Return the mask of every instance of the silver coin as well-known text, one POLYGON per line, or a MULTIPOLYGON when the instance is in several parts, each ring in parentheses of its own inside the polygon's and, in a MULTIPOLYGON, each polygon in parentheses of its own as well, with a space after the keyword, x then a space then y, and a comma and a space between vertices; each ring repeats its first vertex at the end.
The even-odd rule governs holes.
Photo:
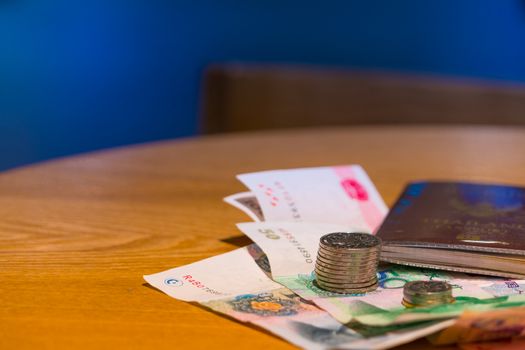
POLYGON ((328 248, 351 249, 369 249, 375 247, 380 246, 381 240, 377 237, 373 235, 367 233, 353 232, 335 232, 322 236, 320 239, 320 246, 328 248))
MULTIPOLYGON (((381 244, 379 244, 374 246, 364 247, 356 247, 352 248, 341 246, 335 246, 327 245, 325 244, 320 241, 319 246, 322 249, 324 249, 332 251, 336 253, 345 251, 348 252, 355 252, 357 253, 369 250, 373 251, 376 250, 381 249, 381 244)), ((369 235, 372 237, 376 238, 375 236, 369 235)))
POLYGON ((376 285, 379 283, 377 281, 367 282, 368 283, 353 284, 349 284, 331 283, 318 279, 317 280, 317 284, 325 288, 328 287, 328 288, 341 289, 357 289, 368 288, 371 286, 376 285))
POLYGON ((333 278, 360 278, 366 276, 373 276, 377 274, 377 270, 373 269, 362 271, 337 271, 327 270, 321 267, 316 267, 314 271, 322 275, 333 278))
POLYGON ((418 298, 427 299, 439 299, 451 295, 451 291, 446 291, 448 292, 431 294, 416 294, 412 295, 408 293, 404 293, 405 296, 414 299, 418 298))
POLYGON ((419 300, 417 299, 426 300, 430 300, 437 299, 435 300, 446 298, 450 295, 452 294, 450 293, 443 293, 445 294, 441 294, 431 295, 432 294, 426 295, 417 295, 403 294, 407 297, 409 297, 414 300, 419 300))
POLYGON ((413 302, 417 303, 421 302, 434 301, 445 300, 449 298, 452 294, 453 293, 446 293, 448 294, 438 295, 427 295, 421 296, 423 295, 412 296, 408 295, 404 295, 405 298, 409 299, 413 302))
POLYGON ((405 284, 404 289, 404 294, 412 296, 427 296, 449 294, 452 290, 452 286, 448 283, 444 281, 412 281, 405 284))
POLYGON ((378 283, 376 283, 367 287, 361 288, 335 288, 328 286, 324 285, 324 286, 319 283, 316 283, 319 288, 332 292, 340 294, 362 294, 376 290, 378 287, 378 283))
POLYGON ((362 270, 372 269, 376 269, 377 267, 377 263, 373 262, 364 263, 360 265, 349 265, 341 264, 327 263, 320 259, 316 259, 316 264, 325 268, 337 271, 354 271, 358 272, 362 270))
POLYGON ((367 261, 351 264, 340 263, 336 261, 332 261, 328 262, 327 261, 320 258, 318 258, 315 262, 324 267, 336 270, 356 270, 365 269, 371 267, 372 267, 376 268, 378 264, 378 260, 367 261))
POLYGON ((328 265, 343 266, 349 267, 356 266, 360 266, 367 265, 371 263, 377 264, 380 260, 377 258, 373 258, 358 260, 340 260, 327 258, 320 254, 317 255, 317 260, 322 262, 328 265))
POLYGON ((319 274, 329 277, 334 278, 342 278, 340 279, 349 278, 357 279, 359 278, 363 278, 366 276, 373 276, 377 274, 377 271, 372 269, 373 270, 359 271, 350 271, 352 272, 344 271, 335 271, 327 270, 321 267, 316 267, 314 271, 319 274))
POLYGON ((319 250, 321 250, 335 254, 361 254, 369 252, 377 252, 381 251, 381 245, 375 246, 376 247, 356 248, 343 248, 331 247, 324 245, 320 243, 319 246, 319 250))
POLYGON ((370 284, 369 282, 376 279, 377 277, 373 275, 362 276, 342 278, 341 277, 337 277, 327 276, 322 274, 316 273, 316 279, 318 279, 328 283, 341 284, 370 284))
POLYGON ((350 262, 353 261, 368 260, 373 259, 378 260, 380 257, 380 253, 367 253, 351 254, 347 255, 343 254, 337 254, 327 253, 326 251, 320 250, 319 250, 317 254, 317 255, 322 257, 325 259, 329 260, 346 261, 350 262))
POLYGON ((342 275, 330 274, 319 270, 315 270, 315 273, 319 278, 336 282, 359 283, 373 279, 377 275, 374 273, 363 274, 353 275, 342 275))
POLYGON ((425 307, 438 305, 454 303, 456 299, 452 297, 445 300, 438 301, 434 301, 423 303, 413 303, 404 298, 403 299, 401 304, 408 308, 419 307, 425 307))
POLYGON ((376 273, 377 269, 376 265, 373 265, 365 268, 347 269, 349 268, 342 269, 332 268, 322 265, 322 263, 318 262, 316 262, 315 269, 323 272, 328 274, 343 275, 355 275, 371 273, 376 273))
POLYGON ((322 287, 325 288, 337 289, 341 290, 342 289, 346 290, 351 289, 353 290, 358 289, 364 289, 378 284, 378 282, 374 281, 366 283, 358 284, 339 284, 329 283, 322 280, 316 280, 317 284, 322 287))
POLYGON ((369 248, 357 250, 336 249, 326 248, 320 245, 318 251, 325 255, 327 255, 342 258, 360 258, 364 256, 373 255, 381 255, 381 248, 369 248))
POLYGON ((424 306, 449 303, 454 301, 452 293, 452 286, 448 283, 444 281, 412 281, 405 284, 403 291, 405 303, 414 306, 424 306))
POLYGON ((447 297, 436 299, 413 299, 403 298, 406 300, 410 303, 418 306, 423 305, 428 305, 441 304, 450 303, 450 302, 455 299, 451 296, 447 296, 447 297))
POLYGON ((372 261, 379 261, 378 257, 371 257, 363 259, 346 259, 348 260, 328 257, 319 253, 316 258, 318 258, 325 261, 325 262, 335 264, 333 263, 342 264, 360 264, 372 261))
POLYGON ((322 271, 316 268, 315 273, 316 275, 326 279, 341 280, 347 280, 353 282, 361 282, 363 281, 372 279, 373 277, 377 275, 374 270, 366 273, 356 274, 341 274, 327 273, 326 271, 322 271))
POLYGON ((346 279, 356 281, 367 280, 377 275, 377 273, 375 270, 371 270, 363 272, 353 273, 335 273, 317 268, 313 271, 317 274, 326 278, 337 279, 343 280, 346 279))
POLYGON ((368 248, 353 249, 345 248, 339 248, 327 247, 320 244, 319 247, 319 251, 329 254, 346 256, 349 255, 354 254, 357 256, 361 254, 367 254, 371 253, 380 254, 381 250, 381 246, 374 247, 368 248))
POLYGON ((361 284, 365 283, 365 284, 369 282, 375 278, 375 276, 368 275, 366 276, 361 276, 358 278, 332 278, 332 277, 319 274, 316 274, 316 279, 318 279, 328 283, 341 284, 361 284))
POLYGON ((347 286, 347 288, 358 287, 365 287, 372 284, 377 283, 378 279, 376 275, 370 277, 366 280, 358 282, 350 281, 337 281, 339 280, 331 281, 333 280, 328 280, 318 275, 316 275, 316 280, 320 281, 326 284, 335 286, 336 285, 344 286, 343 285, 347 286))

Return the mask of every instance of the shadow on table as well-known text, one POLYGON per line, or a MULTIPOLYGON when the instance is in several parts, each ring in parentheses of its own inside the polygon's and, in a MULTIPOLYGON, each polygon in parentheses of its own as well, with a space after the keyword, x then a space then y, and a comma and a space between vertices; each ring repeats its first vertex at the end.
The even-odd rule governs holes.
POLYGON ((240 235, 238 236, 234 236, 219 240, 222 242, 233 245, 237 247, 243 247, 253 243, 253 241, 248 237, 244 235, 240 235))

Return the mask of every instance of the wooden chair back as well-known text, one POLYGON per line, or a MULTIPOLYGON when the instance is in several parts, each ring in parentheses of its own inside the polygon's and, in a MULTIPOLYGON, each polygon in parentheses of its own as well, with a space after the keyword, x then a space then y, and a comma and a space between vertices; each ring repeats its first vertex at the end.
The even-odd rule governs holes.
POLYGON ((245 65, 214 65, 205 71, 201 103, 201 130, 205 133, 212 133, 279 128, 336 125, 391 124, 413 123, 422 124, 478 124, 525 125, 525 86, 516 84, 438 78, 438 77, 375 72, 293 67, 245 65))

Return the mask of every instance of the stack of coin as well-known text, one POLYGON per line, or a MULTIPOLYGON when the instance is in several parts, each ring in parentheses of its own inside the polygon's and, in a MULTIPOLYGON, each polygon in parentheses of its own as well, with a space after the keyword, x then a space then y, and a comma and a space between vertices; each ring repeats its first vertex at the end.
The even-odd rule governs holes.
POLYGON ((316 281, 319 287, 331 292, 349 294, 357 294, 369 292, 374 290, 378 287, 377 270, 381 248, 381 240, 373 235, 367 233, 347 232, 336 232, 325 235, 320 238, 320 244, 315 267, 316 281))
POLYGON ((452 293, 452 287, 449 283, 442 281, 413 281, 405 284, 404 289, 404 297, 402 303, 404 306, 409 308, 414 307, 424 307, 455 302, 452 293))

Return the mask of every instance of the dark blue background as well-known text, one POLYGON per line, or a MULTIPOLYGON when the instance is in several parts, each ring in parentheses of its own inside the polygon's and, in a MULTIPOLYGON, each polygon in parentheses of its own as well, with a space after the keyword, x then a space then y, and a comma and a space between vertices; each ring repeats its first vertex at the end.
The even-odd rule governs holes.
POLYGON ((525 82, 525 2, 520 0, 478 1, 439 1, 401 0, 393 1, 247 1, 225 0, 221 1, 101 0, 0 0, 0 169, 58 156, 130 143, 192 135, 197 132, 198 94, 203 69, 209 62, 242 61, 298 63, 391 69, 525 82))

